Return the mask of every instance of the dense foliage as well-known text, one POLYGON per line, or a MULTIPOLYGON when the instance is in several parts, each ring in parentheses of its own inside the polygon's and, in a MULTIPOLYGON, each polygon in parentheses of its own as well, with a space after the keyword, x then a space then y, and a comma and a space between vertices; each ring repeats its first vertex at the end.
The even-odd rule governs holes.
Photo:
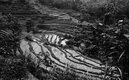
POLYGON ((128 55, 129 49, 129 23, 128 19, 124 19, 122 23, 118 23, 120 22, 110 25, 101 25, 98 23, 97 23, 94 25, 81 25, 77 26, 82 28, 80 32, 81 32, 80 34, 76 34, 76 37, 72 39, 73 41, 71 42, 81 42, 81 41, 85 43, 86 47, 84 48, 82 53, 87 56, 94 58, 96 58, 100 60, 104 63, 108 63, 108 65, 116 65, 120 67, 122 69, 123 73, 124 80, 128 80, 129 70, 128 66, 129 62, 129 53, 128 55))
POLYGON ((19 24, 17 19, 11 15, 10 14, 8 15, 2 15, 1 13, 0 18, 0 45, 1 43, 0 48, 0 79, 5 80, 15 80, 24 78, 26 75, 26 69, 27 69, 25 65, 27 63, 23 62, 25 61, 24 58, 18 57, 20 58, 16 57, 16 50, 18 46, 19 39, 19 35, 21 31, 21 25, 19 24))
POLYGON ((0 63, 0 79, 5 80, 15 80, 22 79, 28 76, 26 76, 27 69, 25 64, 27 63, 23 62, 26 60, 22 60, 23 58, 14 57, 2 58, 1 56, 0 63))
POLYGON ((4 16, 6 15, 0 15, 1 16, 0 21, 0 40, 1 38, 0 45, 1 43, 0 48, 0 54, 4 56, 10 55, 14 55, 15 49, 16 48, 17 48, 18 41, 19 35, 21 31, 21 26, 18 22, 18 20, 14 17, 10 15, 4 16))

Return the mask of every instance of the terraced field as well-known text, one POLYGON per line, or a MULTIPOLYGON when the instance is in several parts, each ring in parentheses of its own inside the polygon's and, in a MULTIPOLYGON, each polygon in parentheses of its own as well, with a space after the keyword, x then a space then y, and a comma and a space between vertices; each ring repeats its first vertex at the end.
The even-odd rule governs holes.
MULTIPOLYGON (((69 44, 70 41, 73 41, 70 39, 78 37, 79 34, 80 36, 83 28, 80 25, 80 21, 66 13, 65 12, 65 11, 54 8, 50 8, 39 4, 36 0, 28 0, 29 8, 29 9, 25 7, 28 7, 24 5, 20 5, 19 9, 18 7, 13 5, 11 9, 13 10, 6 9, 7 5, 4 7, 2 6, 4 9, 1 8, 0 12, 2 12, 2 14, 7 14, 9 13, 18 18, 23 27, 18 40, 19 40, 18 47, 16 50, 16 54, 21 56, 21 55, 25 57, 25 58, 29 58, 30 61, 34 62, 34 63, 38 69, 34 72, 35 71, 32 71, 33 75, 39 79, 40 80, 44 80, 47 74, 50 78, 51 76, 53 80, 59 80, 61 75, 62 78, 63 76, 63 80, 69 80, 71 79, 66 79, 66 76, 64 79, 64 74, 68 73, 70 73, 66 75, 74 78, 76 78, 71 80, 122 80, 122 72, 119 67, 110 65, 111 64, 106 64, 100 60, 95 58, 92 58, 86 55, 88 53, 83 53, 82 44, 84 49, 85 45, 84 43, 83 45, 83 41, 76 45, 76 43, 69 44), (29 31, 23 30, 27 28, 26 24, 25 24, 28 20, 32 20, 34 25, 30 28, 31 30, 29 31), (36 71, 41 68, 42 69, 41 71, 41 75, 37 77, 37 75, 36 71), (41 19, 41 23, 37 21, 41 19), (69 39, 65 37, 67 37, 72 37, 69 39)), ((13 33, 6 31, 1 30, 0 37, 4 42, 4 36, 8 36, 12 38, 13 34, 13 33)), ((87 23, 93 26, 95 25, 91 23, 87 23)), ((83 24, 87 25, 86 23, 83 24)))
POLYGON ((105 80, 116 79, 120 79, 121 77, 121 71, 118 70, 120 69, 114 66, 111 67, 110 65, 108 66, 107 66, 100 61, 96 59, 93 59, 89 57, 83 55, 79 52, 78 51, 73 49, 67 46, 70 44, 66 44, 65 41, 61 39, 63 39, 63 33, 54 32, 44 31, 44 33, 36 34, 31 35, 33 36, 29 36, 29 40, 27 39, 22 39, 20 43, 20 51, 18 52, 27 57, 30 56, 31 60, 40 67, 47 71, 52 73, 55 71, 55 73, 59 72, 59 74, 64 74, 62 73, 67 71, 70 73, 74 73, 76 76, 81 77, 83 78, 81 79, 94 80, 100 80, 107 79, 105 80), (112 74, 114 75, 110 75, 114 70, 116 71, 112 74), (56 69, 60 69, 58 70, 54 70, 56 69), (64 43, 62 43, 60 42, 63 42, 64 41, 64 43), (62 44, 62 46, 60 45, 62 44), (106 71, 106 75, 105 73, 106 71))

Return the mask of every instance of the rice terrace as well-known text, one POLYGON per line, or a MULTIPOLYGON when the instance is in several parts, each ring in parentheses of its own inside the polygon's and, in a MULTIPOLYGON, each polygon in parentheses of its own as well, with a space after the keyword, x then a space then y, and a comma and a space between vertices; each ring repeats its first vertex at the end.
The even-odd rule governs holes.
POLYGON ((129 11, 129 0, 0 0, 0 80, 129 80, 129 11))

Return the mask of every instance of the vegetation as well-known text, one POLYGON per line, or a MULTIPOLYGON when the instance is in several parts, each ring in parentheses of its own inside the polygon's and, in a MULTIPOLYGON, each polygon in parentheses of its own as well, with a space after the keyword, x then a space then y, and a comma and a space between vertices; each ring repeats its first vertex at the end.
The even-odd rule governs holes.
POLYGON ((102 20, 104 18, 104 14, 110 12, 111 12, 114 18, 117 19, 121 18, 125 16, 127 16, 129 19, 128 11, 129 7, 128 9, 128 4, 129 4, 128 0, 88 0, 90 1, 82 0, 46 0, 48 1, 44 0, 38 0, 44 5, 45 5, 58 8, 59 9, 69 9, 81 12, 82 13, 82 17, 81 17, 83 21, 90 19, 98 19, 98 18, 102 20))
POLYGON ((16 55, 16 50, 18 46, 19 36, 21 30, 19 29, 21 28, 19 22, 18 24, 18 20, 14 17, 11 15, 2 15, 1 13, 0 18, 0 41, 1 39, 0 44, 1 44, 0 47, 0 79, 5 80, 15 80, 24 78, 26 75, 26 71, 27 69, 25 65, 26 64, 24 58, 18 57, 16 55))
POLYGON ((0 59, 0 79, 5 80, 15 80, 22 79, 28 76, 25 74, 27 73, 27 69, 25 64, 27 63, 23 62, 25 60, 21 60, 24 58, 11 57, 6 58, 0 59))

